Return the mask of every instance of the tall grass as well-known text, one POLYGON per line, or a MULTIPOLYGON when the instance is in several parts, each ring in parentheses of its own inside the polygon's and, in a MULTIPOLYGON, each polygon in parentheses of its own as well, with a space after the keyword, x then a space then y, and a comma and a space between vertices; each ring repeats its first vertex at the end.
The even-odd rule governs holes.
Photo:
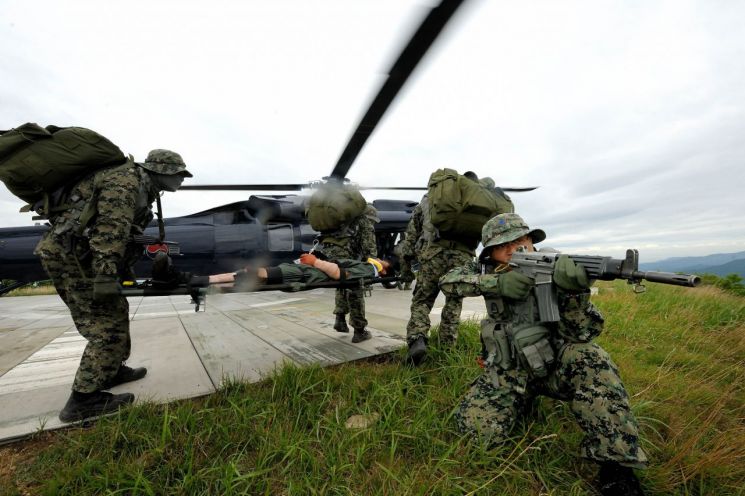
MULTIPOLYGON (((88 429, 73 428, 0 450, 0 495, 33 494, 77 495, 96 494, 330 494, 421 495, 425 494, 570 495, 594 494, 595 465, 576 456, 582 435, 565 404, 545 398, 503 446, 491 450, 459 435, 451 415, 460 397, 480 371, 475 361, 479 348, 477 323, 465 322, 455 348, 440 348, 435 339, 425 366, 415 369, 401 366, 403 352, 386 357, 324 369, 286 366, 255 385, 231 382, 209 397, 163 405, 144 404, 123 410, 117 416, 101 419, 88 429), (345 422, 353 415, 365 415, 374 423, 367 429, 346 429, 345 422), (12 471, 4 463, 12 458, 12 471)), ((639 475, 649 495, 742 495, 745 484, 745 300, 712 288, 699 291, 650 284, 646 294, 636 296, 622 283, 602 284, 596 302, 607 318, 606 331, 599 341, 619 365, 642 429, 643 444, 651 459, 650 468, 639 475)))

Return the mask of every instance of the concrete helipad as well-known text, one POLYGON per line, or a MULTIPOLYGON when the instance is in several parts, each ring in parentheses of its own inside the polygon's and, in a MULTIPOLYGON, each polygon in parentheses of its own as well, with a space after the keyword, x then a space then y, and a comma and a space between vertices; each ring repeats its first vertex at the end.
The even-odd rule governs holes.
MULTIPOLYGON (((374 339, 358 344, 351 343, 351 335, 333 331, 334 289, 326 289, 293 293, 267 292, 209 295, 205 311, 195 312, 187 296, 130 298, 131 331, 133 344, 129 365, 148 367, 148 374, 144 379, 111 390, 134 392, 138 401, 165 402, 213 393, 227 377, 256 382, 283 363, 332 365, 393 351, 404 346, 411 291, 388 290, 376 287, 366 302, 369 327, 374 339)), ((37 431, 57 428, 63 425, 56 416, 69 395, 71 384, 86 342, 77 332, 63 302, 56 296, 0 297, 0 444, 22 438, 37 431)), ((464 299, 463 319, 483 314, 482 299, 464 299)), ((431 314, 433 325, 437 324, 444 299, 440 296, 431 314)))

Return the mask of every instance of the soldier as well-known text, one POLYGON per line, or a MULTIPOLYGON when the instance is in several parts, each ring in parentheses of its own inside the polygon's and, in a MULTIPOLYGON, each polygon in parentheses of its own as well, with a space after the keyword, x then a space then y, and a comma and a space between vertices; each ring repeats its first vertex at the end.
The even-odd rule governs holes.
POLYGON ((151 206, 161 191, 177 191, 185 177, 192 177, 178 153, 157 148, 149 153, 145 162, 140 165, 130 160, 121 165, 102 169, 78 182, 64 198, 65 210, 50 217, 50 226, 35 250, 62 299, 68 307, 78 331, 88 341, 72 386, 72 393, 58 417, 65 422, 80 420, 113 411, 134 401, 132 393, 113 394, 105 390, 120 384, 141 379, 148 372, 144 367, 132 368, 124 364, 130 353, 130 344, 128 302, 119 292, 119 281, 134 279, 132 267, 141 254, 141 247, 132 242, 132 235, 141 234, 153 217, 151 206))
POLYGON ((582 455, 600 464, 599 481, 603 495, 642 495, 642 490, 632 468, 644 468, 648 459, 639 445, 638 425, 629 405, 629 399, 616 367, 607 352, 591 341, 602 331, 604 319, 590 301, 590 282, 583 267, 574 263, 568 256, 561 256, 556 263, 553 279, 558 291, 560 321, 554 324, 539 323, 535 300, 528 297, 534 282, 529 276, 510 270, 509 261, 519 247, 534 252, 533 244, 545 240, 545 233, 539 229, 531 230, 518 214, 509 213, 496 216, 485 224, 482 234, 483 249, 479 264, 472 262, 445 275, 439 283, 444 293, 461 297, 484 296, 489 317, 483 321, 481 336, 485 351, 485 371, 474 382, 454 414, 460 430, 490 444, 502 443, 538 394, 571 402, 571 409, 585 435, 581 445, 582 455))
MULTIPOLYGON (((429 314, 439 293, 438 280, 452 268, 464 265, 475 257, 475 248, 477 243, 471 244, 460 241, 437 239, 436 231, 430 220, 428 195, 424 195, 414 211, 407 227, 405 240, 408 244, 402 248, 402 274, 406 274, 407 268, 415 256, 419 260, 420 266, 416 276, 417 280, 413 292, 410 310, 411 314, 407 327, 407 362, 417 366, 425 358, 430 324, 429 314)), ((453 344, 457 338, 457 331, 462 305, 462 298, 454 295, 446 295, 446 300, 442 310, 439 331, 440 342, 444 344, 453 344)))
MULTIPOLYGON (((377 212, 373 207, 368 205, 366 212, 352 220, 349 224, 331 233, 323 233, 319 239, 320 243, 320 250, 330 259, 350 259, 363 260, 377 256, 377 249, 374 226, 377 221, 377 212)), ((339 332, 349 333, 349 329, 346 321, 346 314, 350 313, 350 323, 354 330, 353 343, 361 342, 371 338, 371 334, 366 330, 367 322, 365 315, 364 288, 345 289, 337 288, 335 296, 335 320, 334 329, 339 332)))

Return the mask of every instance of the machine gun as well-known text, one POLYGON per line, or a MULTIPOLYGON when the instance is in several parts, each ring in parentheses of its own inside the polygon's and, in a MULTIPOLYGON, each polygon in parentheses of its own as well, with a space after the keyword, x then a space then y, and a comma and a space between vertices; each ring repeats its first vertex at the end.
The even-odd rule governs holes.
MULTIPOLYGON (((694 275, 663 272, 646 272, 638 270, 639 262, 638 249, 627 249, 625 259, 615 259, 610 257, 578 255, 568 255, 574 262, 584 267, 590 279, 608 280, 625 279, 629 284, 633 284, 635 292, 640 293, 646 291, 642 281, 649 281, 682 286, 694 287, 700 284, 700 277, 694 275)), ((558 305, 558 298, 555 286, 552 280, 555 263, 562 254, 557 252, 529 252, 521 251, 513 254, 509 264, 516 270, 535 279, 535 293, 541 322, 556 322, 560 320, 558 305)))

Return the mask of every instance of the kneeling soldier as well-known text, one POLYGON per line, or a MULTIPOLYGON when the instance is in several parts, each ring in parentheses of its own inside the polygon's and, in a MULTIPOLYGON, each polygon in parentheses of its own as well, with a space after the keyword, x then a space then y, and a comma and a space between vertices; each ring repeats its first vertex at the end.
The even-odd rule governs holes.
POLYGON ((599 480, 602 495, 639 495, 643 494, 632 468, 644 468, 648 459, 639 445, 638 425, 629 405, 629 398, 615 365, 606 351, 592 341, 603 329, 604 319, 590 301, 590 282, 583 267, 574 263, 568 256, 561 256, 555 266, 553 280, 558 289, 560 322, 548 324, 539 321, 535 298, 528 297, 536 281, 523 274, 510 269, 509 261, 519 248, 534 252, 533 244, 545 240, 545 233, 539 229, 531 230, 517 214, 501 214, 489 220, 483 228, 481 261, 452 270, 439 281, 444 293, 455 296, 484 296, 489 317, 482 322, 481 338, 486 352, 484 373, 474 382, 455 413, 456 421, 462 431, 491 444, 502 443, 538 394, 567 401, 585 436, 581 446, 582 455, 600 464, 599 480))

